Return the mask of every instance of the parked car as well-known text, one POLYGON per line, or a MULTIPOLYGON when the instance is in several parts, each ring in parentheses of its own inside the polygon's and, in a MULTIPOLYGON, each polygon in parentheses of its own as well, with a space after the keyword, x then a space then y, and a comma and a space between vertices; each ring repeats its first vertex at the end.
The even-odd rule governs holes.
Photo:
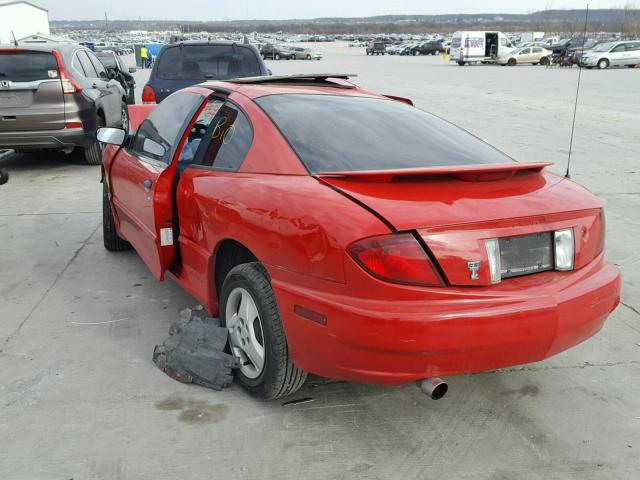
POLYGON ((384 55, 386 52, 386 45, 384 42, 380 41, 373 41, 375 42, 370 42, 366 48, 366 55, 384 55))
POLYGON ((91 50, 79 45, 60 45, 0 47, 0 149, 12 149, 25 152, 44 149, 59 150, 69 153, 75 149, 79 150, 84 161, 89 164, 101 164, 101 153, 96 138, 96 129, 102 126, 128 126, 127 94, 117 80, 110 76, 104 66, 91 50))
POLYGON ((132 106, 135 135, 116 129, 101 129, 98 138, 109 144, 104 148, 103 223, 104 245, 109 251, 134 247, 157 280, 170 276, 228 328, 230 352, 241 361, 235 378, 248 392, 268 400, 291 394, 300 387, 309 373, 342 380, 394 385, 437 376, 468 373, 539 361, 580 343, 596 333, 620 300, 619 269, 604 260, 604 218, 601 201, 581 186, 544 168, 550 163, 520 163, 452 124, 412 106, 410 100, 374 94, 344 82, 348 75, 303 75, 211 82, 177 92, 157 106, 132 106))
POLYGON ((445 49, 443 43, 438 41, 429 41, 418 44, 411 48, 409 54, 414 55, 440 55, 445 49))
POLYGON ((262 47, 260 51, 263 59, 270 59, 277 60, 284 59, 289 60, 295 57, 293 53, 290 49, 279 45, 267 44, 262 47))
POLYGON ((300 47, 290 47, 290 51, 292 55, 292 59, 320 60, 322 58, 322 54, 316 51, 312 51, 312 50, 300 47))
POLYGON ((640 63, 640 39, 633 41, 625 41, 613 42, 597 45, 591 52, 585 53, 581 60, 583 66, 589 69, 596 67, 600 69, 605 69, 611 66, 626 66, 632 68, 640 63))
POLYGON ((123 62, 115 52, 111 51, 103 51, 99 52, 96 52, 96 55, 112 77, 118 81, 125 91, 128 104, 135 104, 135 79, 131 74, 136 72, 136 67, 126 67, 123 62))
POLYGON ((537 65, 538 63, 542 65, 549 65, 552 52, 541 47, 525 47, 508 53, 497 58, 496 63, 500 65, 506 65, 513 66, 517 64, 530 64, 537 65))
POLYGON ((568 39, 564 39, 553 45, 550 49, 555 56, 560 56, 567 55, 569 51, 574 50, 581 47, 587 41, 582 37, 573 37, 568 39))
POLYGON ((149 79, 142 92, 142 103, 159 103, 172 93, 183 88, 200 83, 207 80, 219 80, 266 75, 270 74, 256 48, 249 44, 244 44, 227 41, 218 41, 206 42, 194 41, 168 45, 161 49, 154 63, 149 79))

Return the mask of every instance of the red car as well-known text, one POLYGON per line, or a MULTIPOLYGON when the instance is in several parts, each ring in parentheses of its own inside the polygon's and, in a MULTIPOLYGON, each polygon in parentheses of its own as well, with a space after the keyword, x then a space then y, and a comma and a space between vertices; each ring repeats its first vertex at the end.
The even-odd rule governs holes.
POLYGON ((336 379, 390 385, 539 361, 582 342, 599 331, 620 300, 619 269, 604 260, 604 216, 601 202, 581 185, 545 170, 547 163, 519 163, 474 136, 441 119, 412 106, 410 100, 368 92, 349 83, 344 75, 264 77, 201 84, 176 92, 159 105, 130 106, 132 135, 117 129, 101 129, 98 139, 107 144, 103 152, 104 242, 108 250, 135 249, 157 279, 172 278, 229 328, 230 349, 242 362, 236 378, 251 394, 268 399, 289 395, 303 385, 307 372, 336 379))

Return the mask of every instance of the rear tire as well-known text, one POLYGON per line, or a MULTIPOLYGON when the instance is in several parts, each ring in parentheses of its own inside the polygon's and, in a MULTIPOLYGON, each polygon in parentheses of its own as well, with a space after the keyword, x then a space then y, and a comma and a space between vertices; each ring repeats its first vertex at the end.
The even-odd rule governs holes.
POLYGON ((279 54, 275 54, 274 59, 276 60, 280 60, 280 56, 279 54))
POLYGON ((131 87, 129 90, 127 101, 128 105, 135 105, 135 92, 134 87, 131 87))
POLYGON ((307 55, 306 59, 309 60, 313 59, 312 58, 311 55, 307 55))
MULTIPOLYGON (((92 144, 88 147, 83 148, 81 152, 84 162, 89 165, 100 165, 102 162, 102 150, 98 141, 94 139, 92 144)), ((96 132, 100 128, 105 126, 105 122, 100 115, 97 115, 96 124, 96 132)))
POLYGON ((254 262, 235 266, 225 278, 220 297, 220 313, 222 325, 231 327, 229 342, 232 353, 243 355, 243 345, 248 345, 254 341, 262 341, 263 361, 260 370, 252 368, 256 365, 246 357, 245 366, 246 375, 242 367, 236 371, 236 378, 239 384, 252 395, 267 400, 271 400, 291 395, 301 387, 307 377, 307 373, 299 369, 293 364, 289 355, 288 347, 277 304, 267 272, 260 263, 254 262), (236 305, 239 292, 243 295, 247 293, 255 308, 253 316, 257 310, 257 317, 243 319, 244 315, 238 315, 241 303, 236 305))
POLYGON ((102 207, 103 219, 103 240, 105 248, 110 251, 122 251, 130 249, 131 245, 126 241, 119 237, 116 231, 112 210, 108 198, 108 190, 106 182, 103 181, 103 203, 102 207))
POLYGON ((549 64, 549 59, 546 57, 542 57, 540 60, 540 65, 545 66, 549 64))
POLYGON ((461 61, 461 60, 457 62, 459 66, 463 66, 465 65, 465 61, 461 61))

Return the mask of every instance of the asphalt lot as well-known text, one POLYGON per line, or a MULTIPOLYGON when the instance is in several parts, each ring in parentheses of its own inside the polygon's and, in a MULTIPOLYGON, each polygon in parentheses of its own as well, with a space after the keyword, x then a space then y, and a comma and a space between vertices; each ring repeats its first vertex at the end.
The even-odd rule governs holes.
MULTIPOLYGON (((426 479, 640 479, 640 255, 637 250, 640 238, 640 70, 584 71, 574 142, 572 177, 602 197, 607 209, 607 257, 623 270, 623 302, 594 339, 544 362, 500 371, 448 378, 450 389, 444 400, 432 402, 415 387, 389 388, 312 379, 294 398, 311 397, 311 402, 288 405, 255 401, 235 385, 221 392, 180 384, 160 372, 151 361, 152 347, 163 340, 178 311, 195 301, 171 282, 157 283, 134 252, 109 253, 102 247, 100 170, 59 154, 16 155, 0 160, 0 166, 12 174, 9 183, 0 187, 0 457, 0 478, 16 480, 60 479, 91 480, 239 478, 248 479, 426 479)), ((367 57, 363 50, 336 43, 313 46, 326 55, 322 61, 269 61, 274 74, 327 71, 360 74, 355 81, 370 90, 410 97, 417 105, 459 124, 518 159, 554 161, 558 173, 565 169, 578 70, 537 67, 459 66, 436 57, 367 57)), ((140 91, 147 72, 138 72, 140 91)))

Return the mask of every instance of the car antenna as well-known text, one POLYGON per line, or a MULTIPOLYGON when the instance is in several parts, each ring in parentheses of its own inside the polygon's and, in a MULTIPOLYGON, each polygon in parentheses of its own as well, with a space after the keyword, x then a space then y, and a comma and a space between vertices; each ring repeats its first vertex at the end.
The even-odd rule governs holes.
POLYGON ((17 49, 18 45, 18 42, 16 38, 13 30, 11 30, 11 32, 13 37, 14 43, 14 45, 17 49))
MULTIPOLYGON (((575 100, 571 133, 567 165, 566 173, 565 174, 565 178, 571 178, 570 173, 570 168, 572 148, 575 126, 577 108, 580 84, 582 67, 579 62, 578 64, 579 70, 577 84, 575 100)), ((588 20, 589 12, 589 4, 587 4, 586 9, 585 20, 581 51, 580 61, 584 60, 583 59, 584 53, 584 46, 586 42, 586 37, 588 20)))

